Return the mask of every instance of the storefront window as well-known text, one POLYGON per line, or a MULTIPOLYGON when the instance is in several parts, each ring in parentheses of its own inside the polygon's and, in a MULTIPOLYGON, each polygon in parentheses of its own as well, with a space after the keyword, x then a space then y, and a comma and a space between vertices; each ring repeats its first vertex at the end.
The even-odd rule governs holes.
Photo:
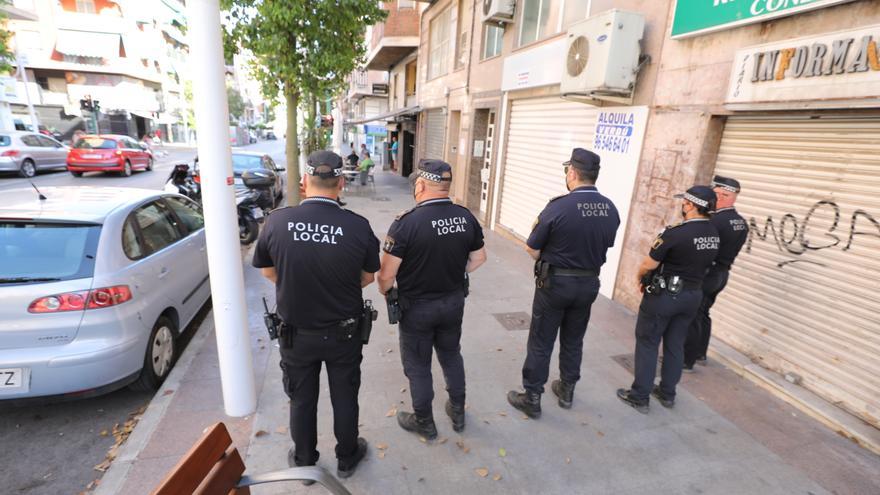
POLYGON ((559 7, 559 0, 523 0, 519 40, 518 46, 523 46, 541 39, 553 33, 557 32, 557 23, 559 7))

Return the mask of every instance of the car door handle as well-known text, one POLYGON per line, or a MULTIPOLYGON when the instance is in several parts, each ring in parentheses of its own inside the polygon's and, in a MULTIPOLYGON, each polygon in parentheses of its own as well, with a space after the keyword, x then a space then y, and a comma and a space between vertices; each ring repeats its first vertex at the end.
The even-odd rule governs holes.
POLYGON ((160 279, 162 279, 166 277, 170 272, 166 267, 163 267, 160 271, 158 277, 160 279))

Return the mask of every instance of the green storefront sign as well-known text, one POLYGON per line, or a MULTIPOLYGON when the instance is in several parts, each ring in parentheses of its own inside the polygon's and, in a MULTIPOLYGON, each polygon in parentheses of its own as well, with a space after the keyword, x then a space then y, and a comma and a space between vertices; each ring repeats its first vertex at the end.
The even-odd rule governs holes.
POLYGON ((759 22, 838 4, 849 2, 854 0, 677 0, 671 34, 673 38, 682 38, 730 28, 741 25, 759 22))

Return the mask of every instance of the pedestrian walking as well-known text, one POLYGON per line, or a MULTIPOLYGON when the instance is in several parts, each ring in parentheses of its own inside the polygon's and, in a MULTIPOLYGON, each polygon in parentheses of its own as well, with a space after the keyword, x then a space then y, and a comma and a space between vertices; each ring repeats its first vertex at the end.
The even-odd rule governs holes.
POLYGON ((331 397, 339 477, 350 477, 366 453, 367 442, 358 436, 358 395, 361 377, 362 345, 360 324, 364 314, 362 288, 370 284, 379 268, 379 243, 366 219, 341 207, 337 200, 343 186, 342 159, 330 151, 316 151, 309 156, 303 181, 307 197, 297 206, 278 209, 269 215, 254 252, 253 266, 260 268, 264 276, 275 283, 278 312, 283 323, 280 349, 284 388, 290 399, 290 431, 295 446, 289 450, 288 463, 292 466, 311 466, 318 462, 317 439, 317 406, 322 362, 326 367, 331 397))
POLYGON ((392 136, 391 140, 392 140, 390 148, 391 159, 390 161, 391 171, 397 171, 396 165, 398 158, 397 156, 399 147, 398 144, 397 136, 392 136))
POLYGON ((591 306, 599 294, 599 275, 601 267, 605 262, 607 250, 613 246, 620 221, 618 212, 611 200, 599 193, 595 185, 600 169, 600 156, 590 151, 575 147, 569 161, 563 163, 568 194, 552 199, 540 214, 527 241, 527 251, 535 260, 536 289, 534 295, 526 358, 522 370, 522 384, 525 392, 510 391, 506 397, 511 405, 533 419, 541 416, 541 396, 549 375, 550 360, 558 333, 560 345, 559 364, 560 378, 550 385, 562 408, 571 408, 575 386, 580 377, 584 337, 589 322, 591 306))
POLYGON ((432 351, 435 350, 444 375, 449 396, 445 408, 455 431, 462 432, 465 426, 465 373, 460 347, 464 306, 467 293, 467 274, 477 269, 486 259, 482 228, 467 208, 454 204, 449 197, 452 176, 451 165, 439 160, 422 160, 415 175, 414 192, 416 207, 400 214, 391 225, 383 246, 382 266, 378 276, 379 290, 388 296, 396 280, 400 311, 400 351, 405 375, 409 378, 413 413, 400 411, 397 415, 399 425, 430 440, 438 436, 433 416, 432 403, 434 395, 431 369, 432 351))
POLYGON ((709 219, 719 232, 720 244, 718 255, 705 276, 702 287, 703 297, 696 316, 690 326, 684 349, 684 372, 693 372, 695 362, 705 363, 711 335, 711 323, 710 310, 719 294, 725 287, 728 281, 730 268, 748 237, 748 226, 743 217, 739 215, 734 206, 741 188, 738 180, 721 176, 715 176, 712 185, 717 198, 716 208, 709 219))
POLYGON ((617 397, 640 412, 647 414, 649 407, 649 396, 653 395, 665 407, 670 408, 674 406, 677 385, 681 376, 684 357, 684 344, 690 324, 696 314, 702 299, 702 286, 705 273, 717 256, 720 243, 718 231, 710 221, 709 214, 715 208, 716 196, 709 186, 695 186, 674 197, 682 199, 681 206, 682 223, 666 228, 654 241, 648 255, 638 269, 638 284, 643 296, 640 306, 635 331, 636 340, 634 380, 630 389, 618 389, 617 397), (659 346, 662 340, 663 346, 663 359, 659 386, 654 385, 659 346))

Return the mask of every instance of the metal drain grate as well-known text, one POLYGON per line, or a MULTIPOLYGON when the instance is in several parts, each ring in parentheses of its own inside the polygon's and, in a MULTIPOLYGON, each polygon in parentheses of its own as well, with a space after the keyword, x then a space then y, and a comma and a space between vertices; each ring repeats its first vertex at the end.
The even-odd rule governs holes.
POLYGON ((387 202, 392 200, 388 197, 380 196, 374 196, 370 198, 372 201, 387 202))
POLYGON ((529 314, 524 312, 515 312, 511 313, 494 313, 493 315, 500 324, 508 331, 513 331, 528 330, 531 318, 529 314))
MULTIPOLYGON (((634 354, 624 354, 622 355, 611 356, 611 359, 616 362, 632 374, 634 374, 634 354)), ((658 358, 657 368, 656 372, 656 376, 660 376, 660 371, 662 364, 662 354, 658 358)))

